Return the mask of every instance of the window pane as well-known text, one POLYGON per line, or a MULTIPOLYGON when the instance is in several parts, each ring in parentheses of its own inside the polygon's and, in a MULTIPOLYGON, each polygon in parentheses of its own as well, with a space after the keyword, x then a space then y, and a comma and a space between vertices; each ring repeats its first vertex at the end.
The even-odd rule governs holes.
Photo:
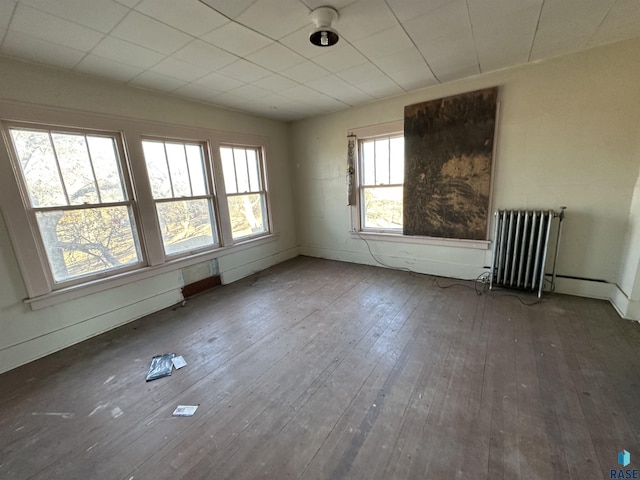
POLYGON ((187 167, 185 151, 183 144, 169 143, 165 144, 167 154, 173 188, 173 193, 174 197, 187 197, 192 195, 190 186, 190 182, 187 167))
POLYGON ((229 197, 228 201, 232 230, 232 235, 234 239, 240 238, 266 232, 267 230, 266 219, 265 200, 263 194, 249 194, 247 195, 237 195, 229 197))
POLYGON ((236 173, 237 184, 238 188, 238 193, 244 193, 250 191, 249 185, 249 181, 247 165, 247 153, 245 149, 238 148, 234 148, 233 151, 235 161, 236 173))
POLYGON ((374 141, 366 141, 362 143, 363 169, 363 177, 365 185, 375 185, 375 158, 374 141))
POLYGON ((390 148, 391 152, 390 165, 390 183, 395 184, 404 184, 404 137, 398 137, 390 140, 390 148))
POLYGON ((200 145, 186 145, 187 158, 193 195, 197 196, 206 195, 208 191, 205 178, 204 159, 202 148, 200 145))
POLYGON ((78 277, 121 268, 139 262, 141 258, 136 239, 136 231, 133 216, 127 206, 108 207, 58 211, 37 212, 36 217, 55 281, 59 282, 78 277))
POLYGON ((123 189, 123 184, 120 171, 116 146, 114 139, 109 137, 87 136, 87 140, 95 174, 97 181, 102 202, 117 202, 126 200, 126 196, 123 189))
POLYGON ((223 169, 223 173, 225 184, 225 189, 227 194, 238 193, 236 182, 235 165, 233 157, 233 149, 226 147, 221 147, 220 150, 221 158, 223 169))
POLYGON ((52 133, 52 139, 70 204, 73 205, 80 205, 86 203, 94 204, 99 202, 97 191, 97 186, 92 171, 91 163, 88 154, 87 146, 84 135, 70 134, 52 133))
POLYGON ((389 139, 375 140, 375 184, 378 185, 388 184, 390 176, 389 171, 389 139))
POLYGON ((151 184, 152 192, 154 198, 172 198, 172 193, 171 184, 166 161, 164 146, 163 142, 149 141, 146 140, 142 142, 149 180, 151 184))
POLYGON ((259 169, 258 156, 257 151, 253 149, 247 149, 247 157, 249 176, 250 191, 256 192, 261 190, 261 186, 259 169))
POLYGON ((191 200, 162 202, 156 205, 166 254, 169 255, 191 251, 213 245, 218 242, 214 232, 209 200, 203 199, 191 200))
POLYGON ((11 134, 30 198, 32 207, 46 207, 68 205, 65 196, 58 170, 57 164, 48 132, 11 129, 11 134))
POLYGON ((374 188, 364 188, 363 197, 364 211, 363 220, 365 228, 384 229, 402 229, 402 223, 403 187, 382 187, 374 188))

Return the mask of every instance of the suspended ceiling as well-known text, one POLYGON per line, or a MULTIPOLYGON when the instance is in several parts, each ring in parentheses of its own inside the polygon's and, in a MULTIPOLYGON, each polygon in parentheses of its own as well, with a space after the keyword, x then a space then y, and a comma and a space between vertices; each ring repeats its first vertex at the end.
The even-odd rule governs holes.
POLYGON ((0 55, 31 61, 256 114, 283 120, 292 120, 339 110, 461 78, 586 49, 640 35, 640 0, 201 0, 0 0, 0 55), (335 26, 341 39, 335 47, 322 48, 311 45, 307 39, 313 26, 308 13, 319 6, 333 6, 340 14, 335 26))

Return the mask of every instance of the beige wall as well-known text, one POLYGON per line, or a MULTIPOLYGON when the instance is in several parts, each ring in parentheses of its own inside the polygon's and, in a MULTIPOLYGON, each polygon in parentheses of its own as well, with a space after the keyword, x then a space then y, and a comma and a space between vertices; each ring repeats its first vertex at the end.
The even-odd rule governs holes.
MULTIPOLYGON (((622 294, 619 288, 621 265, 629 260, 622 252, 629 225, 629 214, 640 163, 638 144, 640 133, 640 40, 634 40, 540 63, 494 73, 427 89, 347 111, 297 122, 292 126, 292 158, 296 192, 297 222, 301 253, 355 262, 374 263, 362 240, 349 234, 350 220, 346 199, 346 134, 349 129, 402 119, 404 105, 496 85, 500 86, 501 99, 493 200, 493 208, 549 208, 568 207, 559 259, 558 274, 608 282, 604 283, 561 279, 557 287, 564 292, 613 298, 622 294)), ((372 241, 371 248, 384 262, 422 272, 464 278, 474 278, 490 260, 490 253, 465 248, 402 244, 372 241)), ((634 278, 638 267, 636 258, 631 274, 634 278)), ((616 305, 626 313, 625 305, 616 305)))
MULTIPOLYGON (((281 122, 267 120, 143 90, 125 87, 96 79, 0 58, 0 100, 5 100, 152 121, 269 137, 269 174, 273 218, 278 236, 275 242, 219 258, 219 268, 225 282, 232 281, 297 255, 297 246, 289 165, 289 126, 281 122)), ((197 280, 211 271, 209 261, 109 290, 35 311, 23 302, 27 294, 3 216, 0 216, 0 372, 4 371, 127 322, 176 303, 182 299, 180 289, 184 282, 197 280)))

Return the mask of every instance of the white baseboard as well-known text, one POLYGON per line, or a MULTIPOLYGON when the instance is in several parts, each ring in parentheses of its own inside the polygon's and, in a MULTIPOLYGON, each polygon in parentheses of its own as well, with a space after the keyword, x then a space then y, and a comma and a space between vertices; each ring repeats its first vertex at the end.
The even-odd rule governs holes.
POLYGON ((229 284, 280 263, 299 256, 299 247, 296 246, 269 256, 230 267, 224 265, 226 257, 222 258, 219 263, 221 280, 222 284, 229 284))
MULTIPOLYGON (((609 300, 621 317, 626 319, 640 321, 640 302, 632 301, 614 284, 596 281, 557 277, 556 282, 556 292, 570 295, 609 300)), ((376 258, 381 261, 387 266, 395 268, 408 268, 415 272, 459 279, 473 279, 488 269, 476 266, 426 260, 412 259, 395 256, 376 254, 376 258)), ((381 266, 368 252, 357 252, 309 246, 300 246, 300 254, 309 256, 353 263, 381 266)))

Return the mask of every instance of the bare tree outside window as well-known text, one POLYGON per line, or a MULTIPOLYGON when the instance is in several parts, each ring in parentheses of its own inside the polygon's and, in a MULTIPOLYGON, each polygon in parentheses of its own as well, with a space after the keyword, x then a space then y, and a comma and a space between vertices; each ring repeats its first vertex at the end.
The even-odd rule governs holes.
POLYGON ((53 280, 59 284, 79 277, 91 276, 141 263, 142 259, 131 201, 128 197, 116 136, 111 134, 97 134, 85 132, 58 131, 48 129, 10 128, 11 137, 30 205, 30 210, 35 218, 51 269, 53 280))
POLYGON ((221 157, 232 231, 233 240, 267 233, 269 229, 266 208, 266 190, 264 184, 261 149, 250 147, 224 147, 220 148, 221 157))
POLYGON ((212 188, 210 181, 211 176, 207 174, 205 159, 205 150, 202 144, 159 140, 143 140, 143 149, 157 214, 162 234, 164 248, 167 255, 182 255, 218 244, 218 239, 214 214, 212 188))

